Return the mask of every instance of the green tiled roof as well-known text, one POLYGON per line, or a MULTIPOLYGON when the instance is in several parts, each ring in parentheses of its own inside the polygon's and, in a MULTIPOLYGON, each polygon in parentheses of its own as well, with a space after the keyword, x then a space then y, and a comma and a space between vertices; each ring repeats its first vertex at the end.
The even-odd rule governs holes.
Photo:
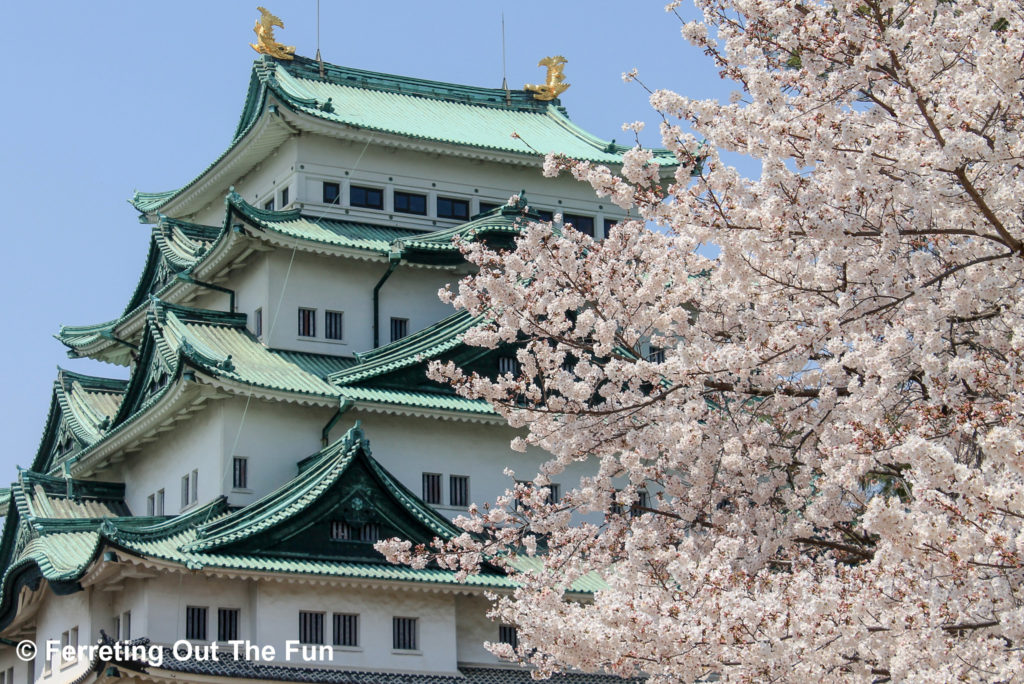
POLYGON ((488 414, 495 414, 494 410, 486 401, 470 399, 447 393, 418 392, 384 387, 342 386, 337 389, 341 397, 354 402, 367 402, 377 404, 400 406, 423 409, 488 414))
POLYGON ((330 375, 330 381, 338 386, 350 385, 405 368, 435 357, 462 344, 462 335, 484 319, 480 316, 474 316, 465 311, 460 311, 445 318, 435 324, 392 343, 367 352, 356 354, 359 364, 330 375))
MULTIPOLYGON (((142 213, 153 213, 200 180, 251 131, 264 112, 269 94, 275 96, 287 109, 330 123, 403 137, 536 159, 551 152, 605 164, 618 164, 629 147, 599 139, 572 123, 558 100, 542 103, 525 91, 466 86, 391 75, 325 64, 325 78, 319 76, 319 62, 298 56, 293 61, 283 62, 264 56, 255 62, 240 120, 228 149, 196 178, 179 190, 154 193, 135 193, 130 202, 142 213)), ((657 150, 655 160, 664 165, 676 165, 676 159, 667 151, 657 150)))
POLYGON ((273 211, 260 209, 244 201, 236 192, 231 191, 226 199, 230 211, 235 210, 256 227, 300 240, 354 249, 372 251, 387 255, 393 241, 423 233, 415 230, 336 220, 303 216, 299 210, 273 211))

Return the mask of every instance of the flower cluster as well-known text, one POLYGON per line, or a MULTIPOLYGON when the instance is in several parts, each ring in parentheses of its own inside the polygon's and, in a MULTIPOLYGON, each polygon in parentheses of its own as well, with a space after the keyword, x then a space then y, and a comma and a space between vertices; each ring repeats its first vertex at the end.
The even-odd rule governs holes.
MULTIPOLYGON (((488 315, 488 324, 465 337, 473 345, 519 342, 519 374, 488 378, 441 365, 432 370, 466 396, 488 399, 524 435, 515 446, 545 449, 551 456, 531 485, 515 484, 502 499, 462 521, 467 534, 430 551, 443 566, 473 573, 485 559, 514 571, 519 589, 494 599, 493 616, 519 627, 519 648, 495 647, 505 656, 532 662, 540 675, 565 667, 651 677, 652 682, 694 681, 712 675, 736 681, 1008 681, 1020 678, 1024 630, 1024 188, 1024 13, 1016 0, 805 0, 696 0, 704 20, 683 30, 743 92, 735 102, 720 103, 657 90, 650 100, 663 116, 664 145, 677 156, 680 171, 657 167, 640 147, 626 154, 620 170, 553 157, 544 166, 549 175, 567 171, 644 219, 622 223, 603 241, 537 224, 524 232, 514 253, 498 253, 477 242, 463 248, 479 270, 448 295, 457 306, 488 315), (548 479, 583 461, 591 472, 554 503, 545 493, 548 479), (719 160, 720 150, 747 154, 761 162, 760 178, 748 178, 719 160), (605 588, 586 599, 573 592, 574 583, 600 580, 605 588), (705 145, 679 134, 683 124, 698 132, 705 145), (702 244, 719 247, 714 260, 701 255, 702 244)), ((393 558, 422 562, 426 557, 392 543, 380 546, 393 558)))

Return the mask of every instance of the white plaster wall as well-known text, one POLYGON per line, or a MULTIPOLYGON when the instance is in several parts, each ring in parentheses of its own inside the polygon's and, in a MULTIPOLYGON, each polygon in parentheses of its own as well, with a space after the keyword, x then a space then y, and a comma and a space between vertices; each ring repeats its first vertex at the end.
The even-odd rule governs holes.
POLYGON ((240 609, 239 639, 254 639, 249 618, 253 608, 250 599, 248 583, 240 580, 236 581, 209 578, 197 575, 174 574, 161 576, 145 581, 146 610, 141 612, 138 623, 133 612, 133 636, 148 636, 153 642, 169 645, 180 639, 185 638, 186 610, 188 606, 200 606, 208 608, 207 616, 208 622, 207 627, 208 641, 215 641, 217 637, 217 608, 240 609))
MULTIPOLYGON (((470 476, 469 496, 470 503, 482 504, 492 501, 513 485, 513 480, 503 474, 506 467, 515 471, 515 480, 532 480, 549 455, 538 449, 531 448, 525 453, 513 452, 508 445, 517 433, 507 426, 389 415, 353 409, 346 413, 332 432, 332 440, 336 438, 357 419, 361 420, 373 457, 415 494, 422 495, 422 472, 442 473, 442 505, 434 507, 438 512, 450 518, 465 514, 466 508, 449 507, 449 475, 470 476)), ((588 473, 586 464, 572 466, 551 480, 561 485, 562 494, 579 482, 580 478, 588 473)))
POLYGON ((274 490, 297 475, 297 462, 321 449, 322 431, 335 412, 335 408, 303 406, 279 402, 269 402, 253 398, 245 409, 245 398, 233 398, 222 402, 222 413, 224 446, 223 457, 216 460, 220 463, 219 491, 229 497, 229 502, 234 505, 245 505, 274 490), (248 486, 246 490, 233 490, 233 456, 248 457, 248 486))
POLYGON ((457 658, 460 663, 467 664, 495 665, 505 662, 491 654, 483 645, 485 641, 497 642, 499 638, 499 624, 485 616, 490 604, 483 596, 458 596, 455 601, 457 621, 457 658))
MULTIPOLYGON (((221 401, 208 401, 200 411, 175 424, 154 441, 143 445, 140 451, 129 455, 121 465, 126 491, 126 502, 134 515, 145 515, 147 511, 147 497, 161 488, 165 489, 165 514, 172 515, 181 511, 181 478, 195 469, 199 470, 198 505, 204 503, 220 494, 220 475, 214 471, 222 463, 224 422, 221 401)), ((187 504, 186 509, 192 508, 192 504, 187 504)))
POLYGON ((9 673, 13 672, 13 678, 12 682, 22 683, 23 682, 35 682, 35 677, 29 678, 29 674, 30 664, 22 661, 17 657, 14 646, 0 645, 0 672, 9 673))
POLYGON ((47 652, 46 643, 53 640, 59 650, 62 632, 78 627, 78 644, 95 643, 99 636, 99 626, 94 627, 94 621, 102 621, 109 616, 102 614, 93 616, 92 589, 87 589, 67 596, 56 596, 47 589, 47 596, 36 617, 36 633, 37 655, 35 661, 35 670, 37 681, 48 682, 65 682, 73 680, 87 668, 88 661, 84 659, 62 662, 59 655, 54 655, 50 660, 50 667, 48 673, 45 665, 47 652))

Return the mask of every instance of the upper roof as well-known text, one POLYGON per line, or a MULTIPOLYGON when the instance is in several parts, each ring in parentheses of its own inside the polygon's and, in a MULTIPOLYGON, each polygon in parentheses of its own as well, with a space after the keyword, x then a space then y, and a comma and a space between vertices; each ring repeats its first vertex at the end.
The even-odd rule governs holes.
MULTIPOLYGON (((321 123, 338 125, 333 133, 343 137, 354 131, 364 131, 451 146, 461 151, 475 150, 510 155, 536 165, 550 151, 578 159, 608 164, 621 164, 622 154, 630 148, 597 138, 572 123, 557 99, 542 103, 527 91, 484 88, 410 78, 325 64, 322 78, 318 61, 298 56, 287 62, 264 56, 254 63, 249 88, 238 126, 227 150, 198 176, 178 190, 158 192, 136 192, 130 201, 141 212, 150 214, 169 204, 211 172, 257 125, 266 112, 269 97, 292 113, 321 123)), ((668 151, 658 150, 654 160, 666 166, 677 162, 668 151)))

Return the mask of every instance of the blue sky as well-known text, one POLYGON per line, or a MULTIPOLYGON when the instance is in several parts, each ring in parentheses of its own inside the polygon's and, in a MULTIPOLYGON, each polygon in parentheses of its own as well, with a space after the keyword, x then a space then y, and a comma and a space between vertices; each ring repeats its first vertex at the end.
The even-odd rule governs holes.
MULTIPOLYGON (((57 365, 87 373, 124 378, 125 368, 65 357, 65 348, 52 337, 60 324, 79 325, 106 321, 121 314, 143 267, 150 232, 126 201, 134 190, 159 191, 183 186, 226 148, 241 111, 254 53, 250 46, 258 1, 221 0, 164 2, 58 2, 8 4, 5 9, 4 107, 0 108, 3 159, 0 170, 7 200, 4 223, 7 259, 2 270, 2 316, 7 332, 0 339, 0 376, 5 380, 0 455, 0 486, 15 477, 15 465, 29 466, 41 439, 57 365)), ((702 97, 727 98, 731 87, 719 79, 710 61, 679 38, 679 20, 663 11, 664 0, 608 2, 556 0, 361 3, 321 0, 320 47, 325 61, 364 69, 481 86, 500 87, 502 75, 500 18, 505 11, 507 72, 510 88, 544 78, 536 61, 547 55, 564 54, 569 89, 561 98, 574 121, 596 135, 630 142, 620 124, 640 119, 649 123, 643 142, 654 145, 658 119, 638 84, 623 84, 620 74, 636 67, 647 85, 702 97)), ((316 0, 260 0, 286 24, 276 37, 311 58, 316 50, 316 0)))

